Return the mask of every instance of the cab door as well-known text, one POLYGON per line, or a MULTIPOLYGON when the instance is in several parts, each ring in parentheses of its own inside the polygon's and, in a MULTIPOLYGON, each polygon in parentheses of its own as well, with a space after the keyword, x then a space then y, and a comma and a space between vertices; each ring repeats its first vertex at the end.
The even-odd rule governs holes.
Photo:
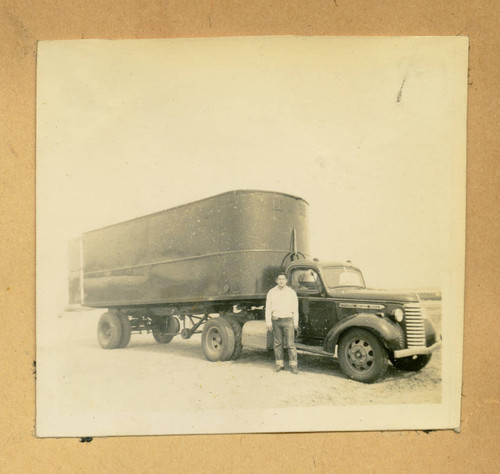
POLYGON ((317 273, 312 269, 306 267, 302 268, 293 268, 290 278, 290 285, 296 291, 299 302, 299 336, 301 341, 306 342, 322 342, 329 330, 333 325, 335 318, 335 308, 331 301, 327 299, 322 282, 317 273))

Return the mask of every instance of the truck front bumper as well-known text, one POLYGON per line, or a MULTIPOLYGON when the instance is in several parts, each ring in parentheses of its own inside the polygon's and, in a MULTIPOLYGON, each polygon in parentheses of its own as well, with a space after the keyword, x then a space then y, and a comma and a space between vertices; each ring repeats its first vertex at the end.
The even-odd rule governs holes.
POLYGON ((433 352, 441 346, 441 341, 439 341, 428 347, 415 347, 407 349, 398 350, 394 351, 394 358, 402 358, 411 356, 416 355, 427 355, 433 352))

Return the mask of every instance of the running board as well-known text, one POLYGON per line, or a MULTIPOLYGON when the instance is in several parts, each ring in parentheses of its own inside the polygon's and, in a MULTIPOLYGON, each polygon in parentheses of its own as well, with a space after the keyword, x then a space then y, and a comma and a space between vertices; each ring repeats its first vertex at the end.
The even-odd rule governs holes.
POLYGON ((297 350, 299 350, 313 353, 329 357, 334 357, 334 354, 327 352, 323 350, 322 346, 314 346, 298 343, 294 344, 296 345, 297 350))

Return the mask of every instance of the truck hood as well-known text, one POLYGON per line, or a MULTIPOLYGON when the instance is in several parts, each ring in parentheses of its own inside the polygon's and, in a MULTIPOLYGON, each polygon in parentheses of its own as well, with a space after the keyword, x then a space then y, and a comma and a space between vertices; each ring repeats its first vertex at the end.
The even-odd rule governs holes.
POLYGON ((402 292, 386 290, 351 287, 343 287, 329 290, 329 295, 335 298, 360 301, 374 301, 397 302, 407 303, 408 302, 418 302, 419 300, 418 295, 414 292, 402 292))

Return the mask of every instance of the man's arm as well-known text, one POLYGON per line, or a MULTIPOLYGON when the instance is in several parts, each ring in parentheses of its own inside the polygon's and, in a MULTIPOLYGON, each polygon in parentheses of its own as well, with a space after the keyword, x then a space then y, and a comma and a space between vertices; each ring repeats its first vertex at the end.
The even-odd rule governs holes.
POLYGON ((265 317, 266 323, 269 330, 272 331, 272 296, 271 291, 269 291, 266 296, 265 317))
POLYGON ((296 293, 292 288, 293 296, 293 304, 294 308, 293 317, 294 325, 295 329, 298 329, 299 317, 299 309, 298 298, 296 293))

